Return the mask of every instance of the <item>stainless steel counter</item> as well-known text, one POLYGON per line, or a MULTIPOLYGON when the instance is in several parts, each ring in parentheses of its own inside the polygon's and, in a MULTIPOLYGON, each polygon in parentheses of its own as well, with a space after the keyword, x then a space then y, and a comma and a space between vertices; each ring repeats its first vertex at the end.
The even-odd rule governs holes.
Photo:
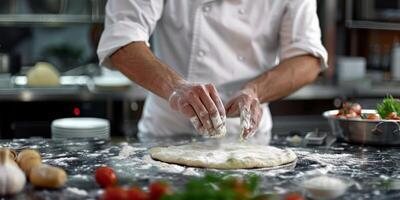
MULTIPOLYGON (((0 88, 0 101, 19 101, 28 102, 33 101, 64 100, 68 99, 75 100, 81 100, 85 101, 98 99, 103 100, 112 99, 123 100, 125 99, 133 101, 138 100, 144 100, 147 93, 144 89, 134 83, 129 90, 98 90, 94 87, 82 86, 70 86, 72 85, 50 88, 38 88, 20 87, 0 88)), ((382 98, 388 94, 395 96, 400 96, 400 87, 394 84, 388 85, 374 86, 370 88, 342 87, 331 85, 327 85, 311 84, 313 85, 305 86, 291 95, 285 98, 285 100, 315 100, 332 99, 340 97, 355 98, 382 98)))

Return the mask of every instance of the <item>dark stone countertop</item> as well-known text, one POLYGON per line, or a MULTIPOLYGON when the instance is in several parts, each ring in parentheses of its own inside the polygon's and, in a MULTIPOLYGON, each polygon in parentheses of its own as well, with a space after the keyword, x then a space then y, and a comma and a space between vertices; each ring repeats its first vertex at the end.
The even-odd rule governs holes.
MULTIPOLYGON (((96 199, 103 191, 96 185, 93 174, 95 169, 102 165, 107 165, 112 167, 116 170, 120 184, 125 186, 136 185, 143 186, 154 180, 165 180, 173 184, 178 191, 187 179, 193 176, 201 176, 207 171, 222 171, 191 168, 186 168, 181 166, 165 164, 150 160, 147 154, 147 147, 157 145, 157 141, 144 145, 135 141, 119 140, 114 139, 110 141, 87 139, 55 140, 36 139, 0 140, 0 147, 9 147, 19 150, 25 148, 39 149, 43 157, 43 162, 64 168, 69 176, 66 186, 59 190, 52 190, 34 189, 29 183, 23 193, 12 197, 2 197, 7 199, 96 199)), ((352 178, 356 182, 341 199, 400 199, 400 148, 390 147, 366 147, 344 143, 336 143, 329 147, 319 146, 291 146, 287 144, 284 138, 275 138, 271 145, 282 147, 289 146, 298 156, 297 166, 293 169, 283 169, 268 171, 242 170, 231 172, 240 174, 255 173, 262 177, 262 190, 268 193, 284 194, 290 191, 301 192, 301 188, 293 182, 308 175, 324 173, 352 178)), ((163 141, 158 144, 183 144, 189 140, 181 140, 177 142, 163 141)))

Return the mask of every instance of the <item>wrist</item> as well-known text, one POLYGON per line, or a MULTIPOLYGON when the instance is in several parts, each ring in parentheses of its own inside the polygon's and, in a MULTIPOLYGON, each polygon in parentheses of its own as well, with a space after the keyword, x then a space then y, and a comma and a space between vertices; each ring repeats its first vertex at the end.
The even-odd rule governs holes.
POLYGON ((167 100, 169 100, 176 90, 186 84, 187 84, 187 81, 183 79, 180 78, 169 82, 169 84, 166 84, 162 87, 164 87, 165 95, 166 93, 165 98, 167 100))
POLYGON ((258 91, 259 91, 257 85, 252 83, 249 83, 245 85, 242 90, 247 94, 253 97, 253 98, 260 99, 260 97, 258 91))

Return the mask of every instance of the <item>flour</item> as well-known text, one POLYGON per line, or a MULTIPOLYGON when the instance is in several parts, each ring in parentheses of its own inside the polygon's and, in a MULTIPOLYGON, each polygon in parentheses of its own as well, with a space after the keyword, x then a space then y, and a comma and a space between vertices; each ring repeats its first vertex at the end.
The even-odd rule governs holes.
POLYGON ((347 180, 346 181, 339 178, 329 176, 325 175, 320 175, 322 176, 317 176, 313 178, 311 178, 302 182, 302 187, 306 189, 311 197, 314 199, 333 199, 337 198, 345 193, 348 188, 352 183, 347 180))
POLYGON ((153 166, 159 169, 158 170, 169 173, 181 173, 185 171, 185 167, 173 164, 170 164, 154 160, 148 155, 147 155, 143 157, 143 160, 152 166, 153 166))
POLYGON ((82 175, 79 174, 71 176, 68 178, 73 179, 78 179, 85 180, 89 180, 89 177, 86 175, 82 175))
POLYGON ((68 187, 66 190, 77 195, 82 196, 86 196, 89 194, 84 190, 83 190, 73 187, 68 187))
POLYGON ((319 177, 312 178, 303 182, 303 186, 307 188, 317 188, 323 190, 328 190, 345 188, 346 186, 346 184, 341 180, 340 179, 327 176, 317 176, 319 177))
POLYGON ((143 148, 133 147, 132 146, 125 144, 127 145, 123 145, 118 155, 118 156, 113 157, 116 159, 125 159, 131 156, 136 154, 141 151, 143 151, 147 148, 143 148))

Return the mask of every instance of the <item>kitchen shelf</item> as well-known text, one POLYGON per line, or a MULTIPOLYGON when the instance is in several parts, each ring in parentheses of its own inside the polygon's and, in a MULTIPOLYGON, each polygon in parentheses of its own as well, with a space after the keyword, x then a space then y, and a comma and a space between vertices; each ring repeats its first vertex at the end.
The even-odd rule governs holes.
POLYGON ((88 15, 82 15, 60 14, 6 14, 0 14, 0 25, 35 25, 39 24, 46 25, 71 24, 80 24, 99 23, 103 23, 104 19, 104 16, 88 15))
POLYGON ((364 29, 383 30, 400 30, 400 23, 390 22, 381 22, 373 21, 355 20, 346 20, 346 26, 347 28, 358 29, 364 29))

